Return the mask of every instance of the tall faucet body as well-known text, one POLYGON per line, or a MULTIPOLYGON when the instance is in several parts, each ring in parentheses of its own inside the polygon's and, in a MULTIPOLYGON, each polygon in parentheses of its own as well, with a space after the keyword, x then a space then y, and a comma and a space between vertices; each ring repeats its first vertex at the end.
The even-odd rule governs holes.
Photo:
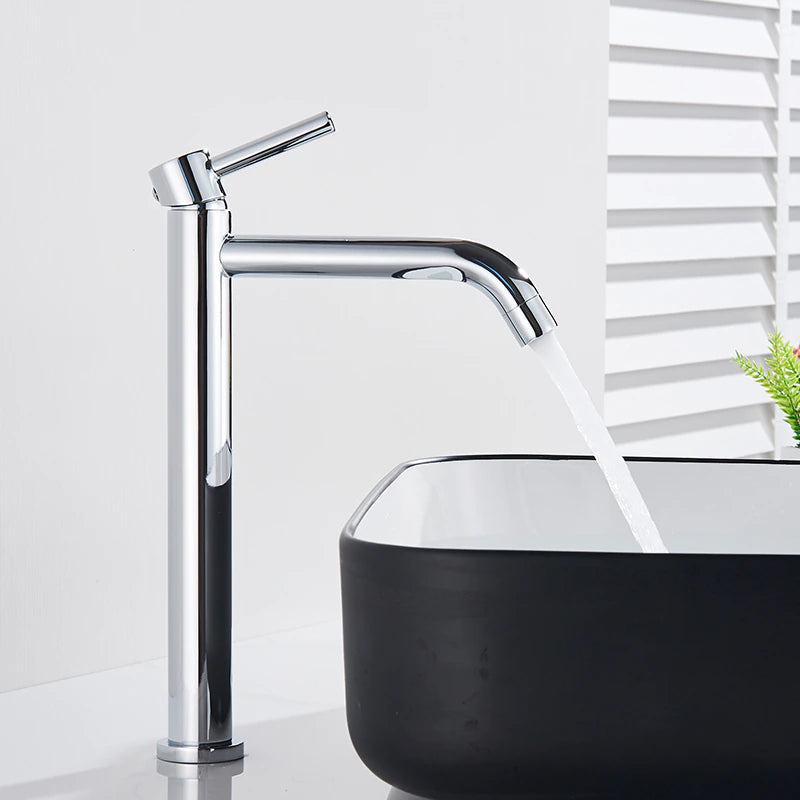
POLYGON ((150 172, 156 198, 167 209, 168 361, 168 646, 169 704, 168 737, 157 744, 159 759, 196 764, 242 758, 244 744, 233 737, 231 691, 231 597, 232 493, 231 378, 231 281, 240 274, 451 280, 474 285, 491 299, 522 346, 553 329, 556 323, 531 281, 511 260, 487 246, 461 240, 232 237, 231 218, 219 177, 334 130, 328 114, 322 114, 213 158, 199 150, 160 165, 150 172))

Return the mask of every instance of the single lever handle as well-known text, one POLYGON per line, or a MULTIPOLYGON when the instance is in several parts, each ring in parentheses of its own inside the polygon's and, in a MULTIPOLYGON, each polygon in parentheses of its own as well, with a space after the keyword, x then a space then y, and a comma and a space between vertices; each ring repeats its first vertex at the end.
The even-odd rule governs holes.
POLYGON ((333 122, 326 111, 312 117, 211 158, 211 166, 215 173, 220 177, 268 158, 332 132, 335 130, 333 122))

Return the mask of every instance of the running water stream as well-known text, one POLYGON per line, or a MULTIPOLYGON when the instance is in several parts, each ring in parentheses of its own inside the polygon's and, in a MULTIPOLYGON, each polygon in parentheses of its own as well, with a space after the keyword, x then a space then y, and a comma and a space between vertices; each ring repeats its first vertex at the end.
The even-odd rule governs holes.
POLYGON ((586 390, 574 370, 554 331, 531 341, 530 348, 541 361, 561 393, 571 412, 577 427, 602 470, 610 488, 638 544, 644 553, 664 553, 668 552, 627 465, 618 450, 586 390))

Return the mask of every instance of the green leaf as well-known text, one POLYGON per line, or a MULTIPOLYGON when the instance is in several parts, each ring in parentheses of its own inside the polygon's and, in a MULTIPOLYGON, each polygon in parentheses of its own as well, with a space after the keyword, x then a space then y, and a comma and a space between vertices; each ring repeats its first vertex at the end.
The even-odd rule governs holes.
POLYGON ((790 342, 776 330, 769 335, 769 354, 765 359, 764 366, 736 351, 735 361, 745 373, 761 385, 782 413, 792 429, 794 438, 800 447, 800 360, 795 354, 790 342))

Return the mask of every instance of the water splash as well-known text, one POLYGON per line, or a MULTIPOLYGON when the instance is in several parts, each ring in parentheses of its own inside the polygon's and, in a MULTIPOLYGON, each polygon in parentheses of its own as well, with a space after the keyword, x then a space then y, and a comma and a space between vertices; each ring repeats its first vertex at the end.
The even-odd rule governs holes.
POLYGON ((555 333, 551 332, 530 342, 530 348, 541 361, 561 393, 571 412, 577 427, 602 470, 619 507, 628 523, 632 533, 644 553, 664 553, 668 552, 627 465, 618 450, 586 390, 574 370, 555 333))

